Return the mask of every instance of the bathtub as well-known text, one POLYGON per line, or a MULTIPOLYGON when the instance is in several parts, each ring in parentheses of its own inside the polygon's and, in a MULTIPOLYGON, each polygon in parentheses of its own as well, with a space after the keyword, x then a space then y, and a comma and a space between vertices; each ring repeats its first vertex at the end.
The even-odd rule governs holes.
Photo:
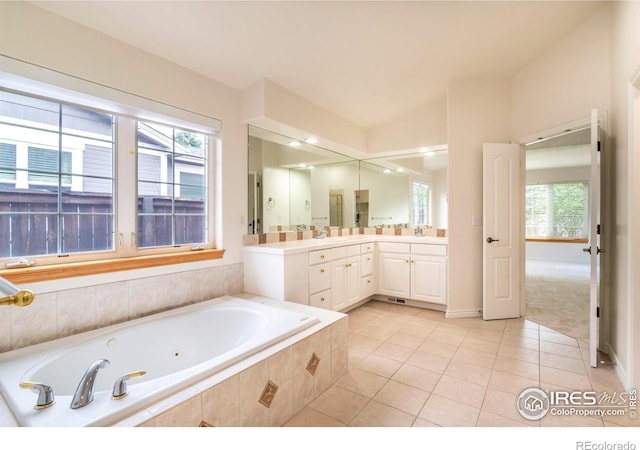
POLYGON ((107 426, 121 420, 171 394, 179 391, 317 323, 317 317, 255 302, 227 296, 116 325, 0 354, 0 390, 21 426, 107 426), (108 359, 111 365, 97 372, 94 400, 86 406, 76 409, 69 408, 72 398, 84 371, 95 361, 101 359, 108 359), (38 395, 32 391, 18 387, 21 382, 38 382, 50 385, 54 391, 55 403, 46 409, 34 410, 38 395), (115 380, 125 374, 144 370, 145 375, 128 380, 128 395, 118 401, 110 398, 115 380))

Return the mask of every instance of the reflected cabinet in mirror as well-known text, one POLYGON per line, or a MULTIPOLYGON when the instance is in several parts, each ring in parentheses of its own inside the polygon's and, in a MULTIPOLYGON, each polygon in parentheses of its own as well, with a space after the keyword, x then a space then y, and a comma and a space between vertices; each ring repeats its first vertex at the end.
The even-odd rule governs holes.
POLYGON ((420 225, 443 229, 447 227, 447 151, 442 149, 358 160, 307 142, 300 141, 253 126, 249 126, 248 215, 248 234, 293 230, 307 230, 313 227, 370 227, 383 226, 410 227, 420 225))

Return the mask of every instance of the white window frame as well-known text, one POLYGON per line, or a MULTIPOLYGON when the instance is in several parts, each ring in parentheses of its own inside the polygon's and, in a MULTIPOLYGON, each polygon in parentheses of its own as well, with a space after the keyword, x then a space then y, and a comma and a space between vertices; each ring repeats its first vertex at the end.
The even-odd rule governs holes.
MULTIPOLYGON (((137 120, 154 122, 209 135, 207 166, 206 242, 196 248, 217 249, 215 239, 216 210, 215 200, 217 195, 216 166, 221 144, 221 124, 219 120, 102 85, 38 67, 8 58, 0 55, 0 63, 7 72, 0 72, 0 86, 18 94, 45 98, 56 102, 67 103, 116 115, 114 159, 114 176, 115 180, 114 199, 114 225, 113 250, 74 253, 67 255, 35 255, 24 257, 35 261, 39 265, 49 265, 126 257, 169 254, 191 250, 192 245, 137 248, 137 155, 136 146, 137 120)), ((0 269, 7 263, 22 257, 0 258, 0 269)))

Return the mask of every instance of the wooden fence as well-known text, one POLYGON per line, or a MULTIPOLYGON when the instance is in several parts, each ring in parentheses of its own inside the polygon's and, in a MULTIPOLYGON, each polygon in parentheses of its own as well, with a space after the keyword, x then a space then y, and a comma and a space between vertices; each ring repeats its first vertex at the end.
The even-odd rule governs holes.
MULTIPOLYGON (((0 257, 17 257, 33 255, 58 254, 58 239, 62 239, 60 253, 69 253, 108 250, 113 249, 114 241, 113 199, 111 195, 71 192, 62 193, 61 213, 58 213, 58 196, 56 192, 43 191, 27 191, 9 188, 0 188, 0 257)), ((175 199, 175 211, 172 215, 172 199, 165 197, 139 197, 138 202, 138 247, 174 245, 172 234, 175 229, 175 245, 204 242, 204 206, 201 200, 175 199)))

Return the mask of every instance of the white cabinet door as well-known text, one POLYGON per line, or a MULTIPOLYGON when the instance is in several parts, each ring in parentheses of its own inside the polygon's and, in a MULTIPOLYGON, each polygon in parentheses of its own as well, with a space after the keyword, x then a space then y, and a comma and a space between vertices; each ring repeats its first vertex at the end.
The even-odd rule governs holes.
POLYGON ((332 269, 332 282, 331 286, 332 306, 332 310, 340 310, 347 306, 347 301, 345 288, 346 278, 345 260, 333 261, 331 265, 332 269))
POLYGON ((380 253, 378 261, 378 293, 384 295, 388 295, 406 298, 410 297, 410 258, 409 254, 391 253, 380 253))
POLYGON ((348 306, 360 300, 361 277, 360 264, 360 256, 349 258, 345 267, 345 293, 347 304, 348 306))
POLYGON ((446 304, 446 259, 441 257, 418 255, 412 255, 411 266, 411 293, 410 298, 416 300, 427 301, 433 303, 446 304))
POLYGON ((360 300, 360 267, 359 256, 334 261, 332 264, 332 285, 331 289, 332 295, 332 309, 338 311, 360 300))

